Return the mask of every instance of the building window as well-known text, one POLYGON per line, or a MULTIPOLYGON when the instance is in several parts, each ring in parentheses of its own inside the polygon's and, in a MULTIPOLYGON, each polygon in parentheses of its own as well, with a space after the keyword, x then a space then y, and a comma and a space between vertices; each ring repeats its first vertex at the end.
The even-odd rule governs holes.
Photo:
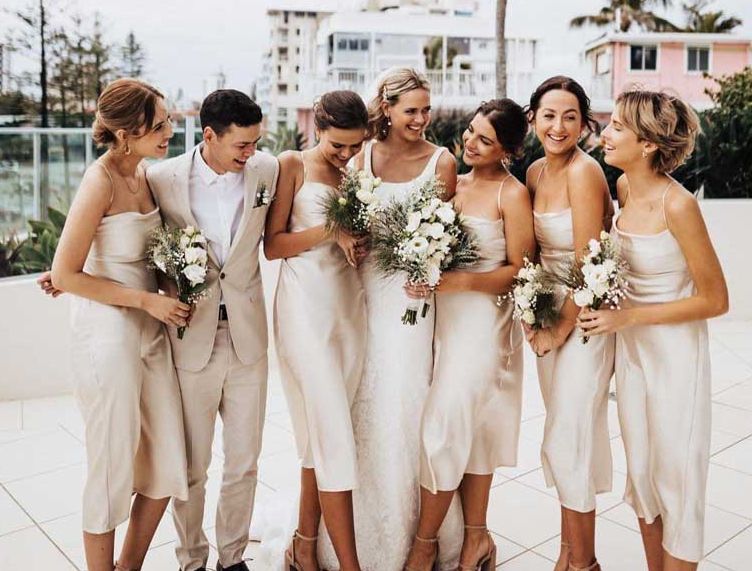
POLYGON ((287 84, 278 84, 278 93, 281 95, 287 95, 288 89, 288 88, 287 84))
POLYGON ((289 12, 287 11, 283 11, 283 18, 284 24, 288 24, 289 16, 289 12))
POLYGON ((708 72, 710 69, 710 49, 707 47, 687 47, 687 70, 690 72, 708 72))
POLYGON ((369 47, 369 40, 367 39, 360 39, 360 50, 363 51, 368 51, 369 47))
POLYGON ((339 38, 337 42, 337 47, 338 51, 343 51, 347 50, 347 47, 348 43, 346 38, 339 38))
POLYGON ((601 75, 609 73, 611 70, 610 54, 606 51, 601 51, 596 54, 595 59, 595 71, 596 75, 601 75))
POLYGON ((296 28, 296 36, 300 36, 301 34, 301 30, 300 28, 296 28))
POLYGON ((352 51, 356 51, 358 50, 358 46, 359 44, 358 39, 352 39, 352 37, 349 41, 349 49, 352 51))
POLYGON ((657 46, 643 45, 632 45, 630 48, 630 71, 653 71, 657 70, 657 46))

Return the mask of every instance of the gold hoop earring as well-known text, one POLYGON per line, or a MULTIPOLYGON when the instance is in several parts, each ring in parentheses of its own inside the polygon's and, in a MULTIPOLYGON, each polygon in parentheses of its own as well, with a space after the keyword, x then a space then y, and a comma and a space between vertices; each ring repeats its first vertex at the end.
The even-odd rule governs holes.
POLYGON ((643 150, 641 154, 643 159, 648 157, 648 155, 647 151, 643 150))
POLYGON ((125 155, 129 155, 131 154, 131 150, 129 146, 127 140, 125 143, 125 148, 124 153, 125 155))

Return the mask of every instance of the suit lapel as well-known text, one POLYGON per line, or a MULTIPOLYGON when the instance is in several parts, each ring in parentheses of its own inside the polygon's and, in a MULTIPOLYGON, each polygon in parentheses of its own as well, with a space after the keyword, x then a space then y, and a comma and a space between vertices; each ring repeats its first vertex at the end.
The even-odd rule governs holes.
POLYGON ((244 184, 245 190, 243 212, 239 226, 231 245, 225 264, 228 262, 235 252, 237 245, 246 230, 253 213, 255 201, 259 178, 258 164, 252 157, 248 162, 244 170, 244 184))
MULTIPOLYGON (((184 227, 190 225, 195 227, 201 229, 192 211, 190 201, 190 176, 195 153, 200 152, 198 145, 193 150, 185 155, 185 160, 181 161, 173 173, 172 191, 179 206, 179 211, 182 217, 184 223, 184 227)), ((215 266, 219 267, 218 261, 211 247, 207 247, 209 257, 215 266)))

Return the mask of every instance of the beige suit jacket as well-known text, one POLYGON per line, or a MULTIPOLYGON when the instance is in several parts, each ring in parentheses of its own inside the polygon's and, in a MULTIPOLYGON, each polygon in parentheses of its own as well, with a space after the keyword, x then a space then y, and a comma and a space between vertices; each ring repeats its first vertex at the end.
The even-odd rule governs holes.
MULTIPOLYGON (((231 338, 238 357, 243 364, 252 364, 266 355, 268 342, 264 297, 258 258, 268 205, 255 206, 257 192, 264 184, 271 197, 275 191, 279 168, 276 158, 264 152, 257 152, 247 161, 244 174, 245 194, 242 218, 224 265, 220 267, 210 247, 207 277, 208 297, 197 303, 190 325, 181 340, 177 338, 177 329, 168 327, 176 367, 195 372, 202 370, 210 359, 217 329, 220 297, 224 298, 227 309, 231 338)), ((172 227, 198 226, 189 203, 189 180, 194 153, 199 152, 197 147, 191 151, 154 165, 147 170, 147 178, 165 223, 172 227)))

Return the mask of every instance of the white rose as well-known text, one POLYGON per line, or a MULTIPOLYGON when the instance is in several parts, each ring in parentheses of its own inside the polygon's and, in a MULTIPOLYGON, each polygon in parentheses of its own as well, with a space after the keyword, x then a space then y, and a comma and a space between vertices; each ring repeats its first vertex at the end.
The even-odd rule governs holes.
POLYGON ((602 265, 603 269, 606 274, 611 275, 616 269, 616 262, 612 259, 605 259, 602 265))
POLYGON ((609 285, 607 281, 602 281, 597 283, 593 289, 593 294, 599 298, 603 298, 608 291, 609 285))
POLYGON ((205 279, 206 273, 206 269, 200 265, 192 264, 185 267, 182 272, 193 286, 203 283, 205 279))
POLYGON ((532 299, 535 294, 535 288, 533 284, 531 283, 527 283, 522 286, 522 291, 523 295, 529 299, 532 299))
POLYGON ((421 221, 421 216, 420 212, 411 212, 408 216, 408 223, 406 227, 406 230, 411 233, 416 231, 420 227, 421 221))
POLYGON ((427 235, 437 240, 442 238, 445 234, 444 227, 440 222, 430 223, 427 231, 427 235))
POLYGON ((517 295, 515 292, 515 303, 519 308, 524 310, 530 308, 531 306, 530 300, 527 296, 523 295, 517 295))
POLYGON ((360 182, 360 190, 367 193, 372 193, 374 187, 373 183, 373 179, 367 176, 361 177, 360 182))
POLYGON ((367 205, 369 205, 375 202, 376 198, 375 194, 368 190, 363 190, 362 188, 356 192, 356 196, 359 201, 367 205))
POLYGON ((437 209, 436 214, 441 221, 447 224, 451 224, 455 221, 456 215, 455 210, 451 206, 447 204, 437 209))
POLYGON ((206 251, 202 248, 198 247, 190 247, 185 250, 185 259, 187 264, 198 264, 205 265, 207 261, 207 255, 206 251))
POLYGON ((409 249, 414 253, 418 255, 422 255, 427 251, 428 247, 428 242, 424 237, 420 236, 416 236, 411 239, 409 243, 409 249))
POLYGON ((437 285, 440 280, 441 276, 441 272, 439 264, 429 263, 427 267, 427 274, 428 284, 433 287, 437 285))
POLYGON ((530 325, 534 325, 535 323, 535 316, 534 312, 530 309, 526 309, 528 310, 523 311, 522 316, 523 321, 530 325))
POLYGON ((377 177, 373 179, 373 186, 374 188, 379 187, 382 181, 380 177, 377 177))
POLYGON ((575 291, 574 296, 574 301, 577 306, 582 307, 589 306, 593 303, 594 299, 593 293, 588 289, 583 289, 575 291))
POLYGON ((183 233, 180 237, 179 244, 181 249, 185 249, 189 247, 191 243, 191 237, 183 233))
POLYGON ((590 252, 591 253, 596 255, 601 253, 601 245, 599 241, 594 239, 590 239, 588 243, 588 248, 590 252))

